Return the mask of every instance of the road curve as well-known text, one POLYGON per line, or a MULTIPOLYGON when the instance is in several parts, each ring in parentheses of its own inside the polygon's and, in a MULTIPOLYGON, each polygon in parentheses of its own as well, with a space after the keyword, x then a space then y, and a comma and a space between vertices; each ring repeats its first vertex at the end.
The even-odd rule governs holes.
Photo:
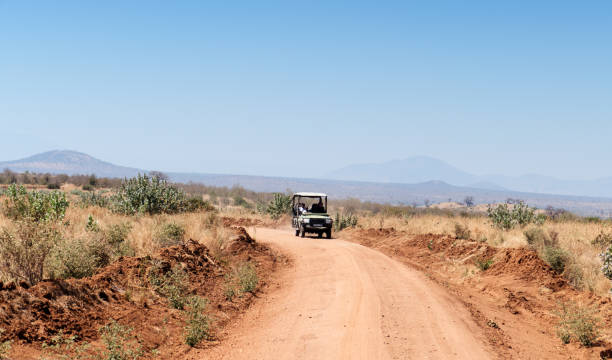
POLYGON ((488 349, 479 329, 472 320, 468 311, 442 288, 421 273, 371 249, 345 241, 294 237, 290 230, 275 230, 257 228, 257 240, 275 247, 293 258, 295 265, 282 276, 281 287, 256 304, 239 322, 233 325, 220 345, 206 351, 202 358, 211 359, 487 359, 495 357, 488 349))

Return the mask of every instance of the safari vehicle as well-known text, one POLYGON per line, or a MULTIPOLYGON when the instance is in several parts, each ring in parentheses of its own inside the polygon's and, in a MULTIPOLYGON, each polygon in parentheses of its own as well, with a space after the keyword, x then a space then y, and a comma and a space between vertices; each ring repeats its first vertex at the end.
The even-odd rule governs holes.
POLYGON ((292 204, 292 210, 293 216, 292 225, 295 230, 295 235, 304 237, 306 233, 316 234, 321 238, 324 233, 329 240, 331 238, 333 221, 331 217, 327 214, 327 195, 322 193, 299 192, 293 195, 292 204))

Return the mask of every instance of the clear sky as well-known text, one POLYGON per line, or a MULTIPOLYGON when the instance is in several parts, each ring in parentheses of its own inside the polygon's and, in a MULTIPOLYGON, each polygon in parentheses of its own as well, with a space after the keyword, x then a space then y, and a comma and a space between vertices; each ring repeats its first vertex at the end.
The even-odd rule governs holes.
POLYGON ((120 165, 159 170, 297 176, 316 176, 351 163, 385 161, 419 155, 434 156, 475 174, 497 173, 510 174, 537 173, 572 179, 612 176, 612 2, 606 1, 265 1, 50 1, 0 0, 0 160, 10 160, 53 149, 74 149, 120 165))

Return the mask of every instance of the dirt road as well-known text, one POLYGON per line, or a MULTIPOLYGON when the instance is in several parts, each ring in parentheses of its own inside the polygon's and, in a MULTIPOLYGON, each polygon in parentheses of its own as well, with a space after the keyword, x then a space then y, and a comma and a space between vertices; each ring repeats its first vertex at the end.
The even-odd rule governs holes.
POLYGON ((277 248, 293 258, 295 266, 282 275, 281 287, 259 302, 238 322, 230 326, 221 345, 208 350, 203 358, 224 359, 484 359, 496 357, 489 350, 479 329, 461 304, 423 274, 405 266, 376 251, 346 241, 294 237, 290 230, 256 229, 257 240, 277 248))

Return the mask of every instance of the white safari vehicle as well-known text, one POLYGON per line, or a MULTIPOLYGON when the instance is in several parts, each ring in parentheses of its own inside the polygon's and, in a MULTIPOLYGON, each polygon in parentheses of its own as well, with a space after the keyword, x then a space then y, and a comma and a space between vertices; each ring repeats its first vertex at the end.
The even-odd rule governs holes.
POLYGON ((295 230, 295 235, 303 237, 308 233, 317 234, 318 237, 322 237, 324 233, 329 240, 331 238, 332 232, 333 219, 327 214, 327 195, 323 193, 301 192, 293 194, 292 205, 292 210, 293 216, 292 225, 295 230))

